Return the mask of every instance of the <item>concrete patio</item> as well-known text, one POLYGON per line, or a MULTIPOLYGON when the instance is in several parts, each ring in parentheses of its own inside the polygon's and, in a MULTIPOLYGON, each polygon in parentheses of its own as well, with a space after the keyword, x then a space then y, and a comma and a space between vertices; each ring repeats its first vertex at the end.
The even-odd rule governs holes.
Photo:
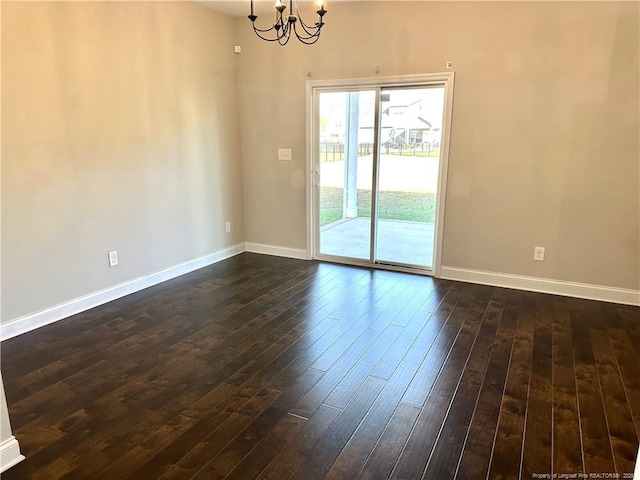
MULTIPOLYGON (((386 220, 378 220, 377 261, 384 263, 399 264, 428 268, 432 267, 433 257, 434 224, 417 222, 386 220)), ((320 235, 320 254, 360 259, 369 260, 370 250, 370 234, 371 222, 370 218, 360 218, 344 219, 322 227, 320 235)))

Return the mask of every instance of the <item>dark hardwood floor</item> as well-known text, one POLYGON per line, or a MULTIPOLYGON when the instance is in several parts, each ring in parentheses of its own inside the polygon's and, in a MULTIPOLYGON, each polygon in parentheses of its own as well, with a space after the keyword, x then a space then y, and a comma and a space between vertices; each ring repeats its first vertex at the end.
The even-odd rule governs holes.
POLYGON ((294 479, 530 479, 545 474, 620 474, 633 472, 640 428, 640 308, 431 279, 427 277, 249 254, 242 255, 1 343, 1 365, 13 429, 26 460, 2 475, 3 479, 294 479))

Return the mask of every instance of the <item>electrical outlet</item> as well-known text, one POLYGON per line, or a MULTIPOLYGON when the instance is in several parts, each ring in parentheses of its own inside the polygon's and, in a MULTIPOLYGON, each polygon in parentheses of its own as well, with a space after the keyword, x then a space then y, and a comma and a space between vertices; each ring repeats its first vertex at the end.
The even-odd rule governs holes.
POLYGON ((278 160, 281 161, 291 161, 292 159, 292 150, 290 149, 278 149, 278 160))
POLYGON ((536 261, 542 262, 544 261, 545 253, 545 248, 543 247, 535 247, 534 250, 534 255, 533 260, 536 261))
POLYGON ((225 229, 226 233, 231 233, 231 222, 229 221, 228 220, 225 224, 225 229))
POLYGON ((108 257, 109 265, 110 267, 114 267, 118 265, 118 252, 116 251, 110 251, 112 252, 108 252, 108 257))

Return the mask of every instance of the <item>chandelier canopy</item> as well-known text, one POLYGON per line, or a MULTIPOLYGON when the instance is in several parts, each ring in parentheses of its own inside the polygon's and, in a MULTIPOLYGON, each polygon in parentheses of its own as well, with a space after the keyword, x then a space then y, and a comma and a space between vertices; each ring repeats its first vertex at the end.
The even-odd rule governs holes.
POLYGON ((256 26, 256 21, 258 17, 254 12, 254 0, 251 0, 251 13, 248 17, 252 24, 253 29, 257 36, 264 40, 272 42, 277 42, 283 46, 287 44, 293 32, 300 42, 309 45, 316 43, 320 36, 321 30, 324 24, 323 17, 327 12, 324 7, 324 0, 316 0, 317 8, 316 12, 318 16, 317 21, 312 25, 305 23, 300 14, 297 0, 289 0, 288 13, 287 11, 286 0, 275 0, 275 21, 269 28, 261 29, 256 26))

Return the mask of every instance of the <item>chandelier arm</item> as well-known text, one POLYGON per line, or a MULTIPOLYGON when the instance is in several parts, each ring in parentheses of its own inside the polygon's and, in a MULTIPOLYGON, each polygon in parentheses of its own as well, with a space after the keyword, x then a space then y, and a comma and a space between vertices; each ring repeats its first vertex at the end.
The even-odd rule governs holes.
POLYGON ((319 38, 320 38, 319 35, 315 35, 317 36, 309 37, 299 37, 298 35, 298 40, 302 43, 306 45, 312 45, 318 42, 319 38))
POLYGON ((299 23, 305 27, 305 29, 320 28, 317 26, 321 25, 325 25, 324 24, 322 20, 322 17, 318 16, 318 20, 319 21, 312 25, 307 25, 299 14, 298 17, 299 23))
POLYGON ((305 45, 312 45, 316 43, 319 39, 319 37, 315 37, 313 41, 300 40, 301 43, 305 45))
POLYGON ((272 25, 271 27, 266 29, 263 29, 257 28, 254 24, 253 29, 256 33, 258 32, 265 33, 276 30, 275 29, 275 26, 272 25))
POLYGON ((308 36, 309 39, 320 35, 321 29, 324 25, 323 18, 321 15, 318 15, 318 19, 319 21, 315 23, 316 24, 312 26, 306 24, 301 17, 299 22, 297 22, 301 24, 301 27, 308 36))
POLYGON ((289 42, 291 35, 291 29, 287 30, 287 34, 280 36, 277 41, 278 41, 279 45, 284 46, 289 42))
POLYGON ((277 38, 269 38, 262 35, 259 32, 255 31, 256 35, 261 39, 270 42, 274 42, 279 41, 279 37, 277 38))
POLYGON ((280 39, 284 37, 289 33, 286 29, 285 32, 281 33, 272 26, 271 28, 267 29, 259 29, 254 26, 254 31, 258 37, 266 41, 273 42, 280 42, 280 39), (262 35, 262 33, 267 33, 272 31, 276 32, 274 38, 270 38, 266 36, 262 35))
POLYGON ((302 32, 299 33, 296 26, 294 26, 296 35, 300 41, 307 40, 311 40, 320 36, 320 28, 318 28, 313 32, 309 31, 305 26, 301 24, 302 29, 306 35, 306 36, 302 34, 302 32))
POLYGON ((308 30, 303 26, 302 25, 302 29, 306 35, 307 36, 300 34, 296 31, 296 36, 299 38, 304 38, 309 39, 320 36, 320 31, 319 27, 316 31, 313 32, 308 30))
POLYGON ((271 27, 264 29, 259 28, 255 26, 255 23, 253 23, 253 28, 255 32, 268 33, 266 32, 275 31, 279 30, 275 27, 279 24, 278 23, 274 23, 271 27))

